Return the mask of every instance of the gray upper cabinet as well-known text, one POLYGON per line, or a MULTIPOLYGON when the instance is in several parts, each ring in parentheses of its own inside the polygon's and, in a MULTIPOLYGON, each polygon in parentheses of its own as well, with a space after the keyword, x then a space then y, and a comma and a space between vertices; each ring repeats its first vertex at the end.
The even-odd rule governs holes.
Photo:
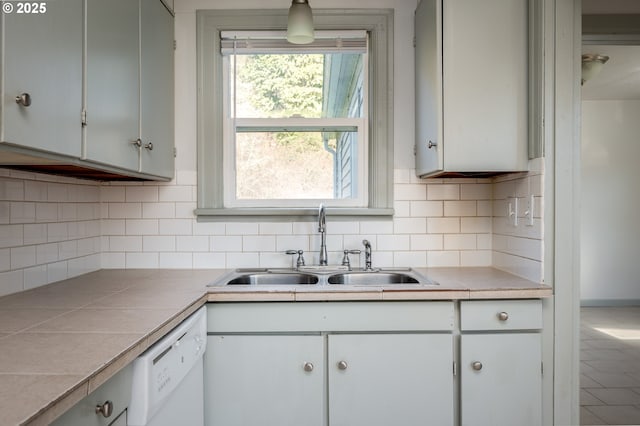
MULTIPOLYGON (((82 69, 82 44, 83 0, 66 0, 62 1, 42 3, 47 10, 37 10, 43 13, 1 13, 0 17, 2 21, 3 37, 1 61, 2 67, 0 72, 4 81, 1 107, 1 145, 9 145, 79 157, 81 147, 82 69)), ((19 3, 5 3, 17 9, 19 3)))
POLYGON ((60 174, 101 179, 138 179, 169 180, 174 176, 173 15, 166 3, 160 0, 66 0, 40 4, 47 9, 39 13, 0 13, 2 42, 0 46, 1 76, 4 81, 0 114, 0 165, 60 174))
POLYGON ((174 72, 174 41, 173 16, 167 9, 164 3, 158 0, 141 0, 141 120, 140 124, 141 132, 140 137, 142 145, 141 150, 141 172, 153 175, 170 178, 174 176, 174 94, 173 90, 174 72))
POLYGON ((135 171, 139 170, 139 113, 140 103, 139 70, 140 45, 139 38, 139 5, 137 1, 125 0, 87 0, 86 45, 86 78, 85 108, 87 117, 85 129, 84 158, 92 161, 135 171))
POLYGON ((528 0, 487 0, 480 2, 473 0, 422 0, 415 13, 416 58, 416 173, 419 177, 469 175, 478 175, 527 170, 528 160, 528 0))

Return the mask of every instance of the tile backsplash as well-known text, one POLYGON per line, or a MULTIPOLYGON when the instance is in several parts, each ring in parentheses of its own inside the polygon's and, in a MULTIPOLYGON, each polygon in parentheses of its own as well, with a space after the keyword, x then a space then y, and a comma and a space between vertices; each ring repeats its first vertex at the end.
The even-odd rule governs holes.
MULTIPOLYGON (((289 249, 303 249, 308 264, 318 262, 319 237, 315 222, 197 222, 192 211, 196 208, 196 172, 178 171, 176 179, 169 183, 104 183, 0 169, 0 295, 28 289, 102 268, 226 268, 256 266, 291 266, 293 259, 283 253, 289 249)), ((327 243, 330 263, 340 263, 343 249, 362 249, 362 239, 367 239, 373 244, 373 265, 425 267, 454 266, 494 266, 537 281, 542 277, 542 221, 538 212, 542 211, 542 171, 507 175, 491 179, 438 179, 418 180, 411 169, 395 169, 395 216, 388 220, 333 221, 329 212, 327 219, 327 243), (531 193, 536 201, 533 226, 525 225, 524 210, 519 209, 520 222, 518 227, 510 226, 507 205, 509 197, 519 197, 521 206, 531 193)), ((352 266, 362 265, 364 257, 351 255, 352 266)))

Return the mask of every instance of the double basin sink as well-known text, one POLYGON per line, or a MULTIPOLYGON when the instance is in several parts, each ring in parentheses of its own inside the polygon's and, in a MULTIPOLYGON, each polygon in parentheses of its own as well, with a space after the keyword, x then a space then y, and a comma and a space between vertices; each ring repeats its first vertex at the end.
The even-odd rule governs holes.
POLYGON ((226 275, 211 285, 345 285, 372 285, 376 286, 391 285, 438 285, 438 283, 428 278, 411 268, 398 268, 363 270, 318 269, 314 270, 301 270, 281 268, 266 269, 237 269, 230 274, 226 275))

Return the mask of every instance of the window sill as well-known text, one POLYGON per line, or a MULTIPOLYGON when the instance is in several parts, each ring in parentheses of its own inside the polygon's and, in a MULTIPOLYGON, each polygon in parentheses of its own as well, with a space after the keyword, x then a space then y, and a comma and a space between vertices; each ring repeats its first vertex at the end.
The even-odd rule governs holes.
MULTIPOLYGON (((223 221, 236 222, 261 221, 309 221, 316 220, 318 215, 318 208, 202 208, 194 210, 199 222, 205 222, 223 221)), ((352 221, 372 219, 390 219, 394 213, 394 208, 350 208, 326 207, 326 215, 333 220, 339 220, 352 221)))

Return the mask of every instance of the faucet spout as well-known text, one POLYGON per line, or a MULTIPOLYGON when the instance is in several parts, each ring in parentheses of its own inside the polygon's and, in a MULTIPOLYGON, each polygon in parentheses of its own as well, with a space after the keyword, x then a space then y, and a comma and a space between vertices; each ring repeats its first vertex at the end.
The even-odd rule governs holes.
POLYGON ((319 207, 318 216, 318 232, 320 233, 321 239, 320 250, 319 265, 324 266, 328 265, 328 258, 326 244, 326 219, 325 206, 321 203, 319 207))

